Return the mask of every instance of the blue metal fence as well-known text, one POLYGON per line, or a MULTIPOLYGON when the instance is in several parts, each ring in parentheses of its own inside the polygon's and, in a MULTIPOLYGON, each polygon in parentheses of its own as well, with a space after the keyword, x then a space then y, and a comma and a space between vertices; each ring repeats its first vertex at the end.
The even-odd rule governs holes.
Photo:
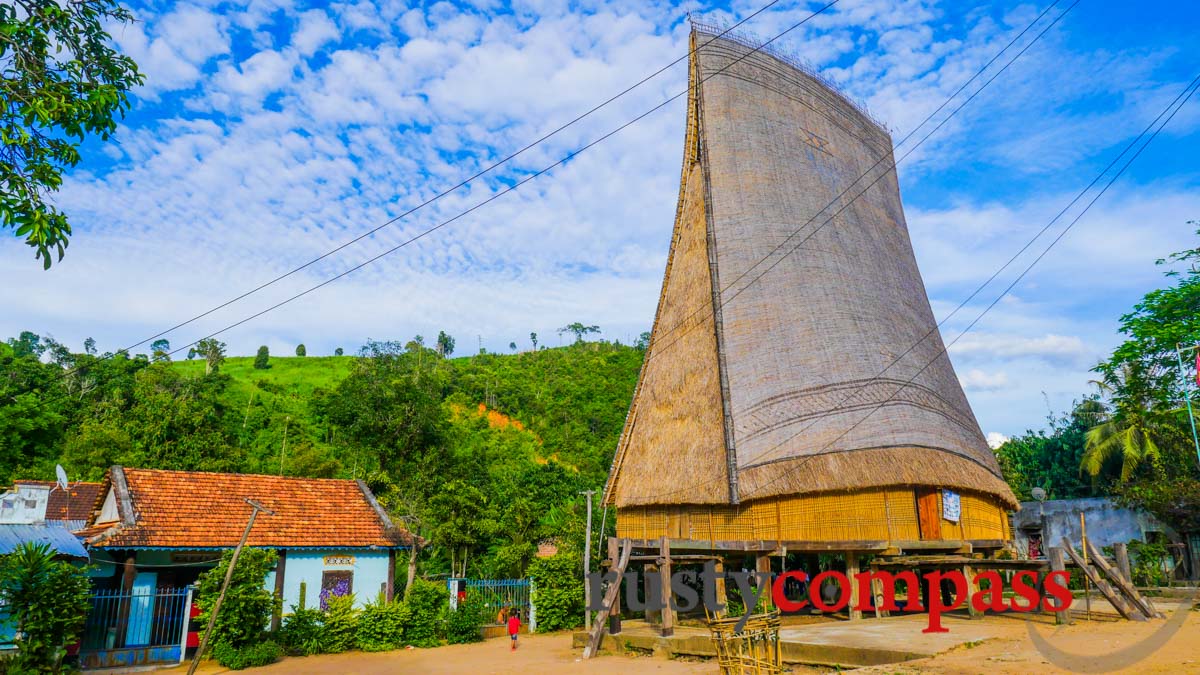
POLYGON ((191 597, 191 588, 164 588, 140 587, 136 586, 129 592, 118 590, 95 590, 91 598, 91 606, 85 626, 81 646, 81 660, 90 666, 171 661, 180 659, 185 638, 191 597))
POLYGON ((525 622, 529 622, 531 603, 531 583, 529 579, 464 579, 466 596, 480 601, 488 623, 498 623, 501 610, 517 609, 525 622))

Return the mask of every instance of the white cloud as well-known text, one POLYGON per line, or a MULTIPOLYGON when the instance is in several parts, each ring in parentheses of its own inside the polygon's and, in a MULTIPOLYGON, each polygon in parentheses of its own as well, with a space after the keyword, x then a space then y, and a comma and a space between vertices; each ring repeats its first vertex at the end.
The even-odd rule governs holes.
POLYGON ((1010 437, 995 431, 986 433, 986 439, 989 446, 993 450, 998 448, 1002 445, 1010 440, 1010 437))
POLYGON ((961 383, 965 390, 970 391, 995 391, 1001 389, 1006 388, 1008 384, 1008 378, 1007 374, 1003 372, 987 373, 978 369, 971 369, 959 377, 961 383))
POLYGON ((1061 362, 1075 362, 1088 355, 1088 351, 1080 337, 1049 334, 1038 337, 1024 337, 1013 335, 1005 335, 969 333, 949 348, 951 353, 957 355, 983 356, 1001 359, 1024 358, 1029 357, 1061 362))

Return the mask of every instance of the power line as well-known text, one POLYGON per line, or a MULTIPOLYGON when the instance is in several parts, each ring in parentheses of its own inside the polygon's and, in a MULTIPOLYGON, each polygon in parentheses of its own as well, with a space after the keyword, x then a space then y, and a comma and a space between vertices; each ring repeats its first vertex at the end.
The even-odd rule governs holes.
MULTIPOLYGON (((402 213, 314 258, 243 293, 158 333, 118 350, 114 353, 127 352, 166 335, 267 288, 325 259, 413 214, 427 206, 464 187, 546 141, 612 103, 691 56, 694 50, 688 52, 581 114, 508 155, 402 213)), ((760 8, 723 31, 708 42, 715 40, 734 30, 778 3, 781 0, 772 0, 760 8)), ((841 0, 833 0, 812 14, 809 19, 836 4, 841 0)), ((66 371, 62 377, 70 376, 74 371, 66 371)), ((112 357, 107 355, 100 359, 112 357)))
MULTIPOLYGON (((1200 75, 1196 76, 1121 153, 1058 214, 1021 249, 1021 253, 1041 236, 1050 226, 1097 183, 1120 159, 1149 134, 1145 141, 1072 220, 1005 289, 958 334, 955 339, 946 345, 926 364, 884 400, 874 406, 856 422, 816 452, 798 459, 797 464, 759 486, 760 490, 790 475, 804 466, 807 462, 824 455, 829 449, 911 384, 926 369, 940 358, 1004 298, 1049 252, 1082 218, 1098 200, 1132 164, 1200 87, 1200 75)), ((788 444, 811 427, 810 423, 768 450, 764 455, 769 454, 788 444)), ((722 481, 715 479, 659 494, 668 495, 677 494, 722 481)), ((786 461, 793 458, 785 458, 775 461, 786 461)), ((760 462, 754 466, 761 466, 765 464, 760 462)), ((1002 268, 1012 263, 1011 259, 1002 268)), ((837 412, 836 406, 831 412, 837 412)), ((965 305, 965 300, 958 309, 965 305)))

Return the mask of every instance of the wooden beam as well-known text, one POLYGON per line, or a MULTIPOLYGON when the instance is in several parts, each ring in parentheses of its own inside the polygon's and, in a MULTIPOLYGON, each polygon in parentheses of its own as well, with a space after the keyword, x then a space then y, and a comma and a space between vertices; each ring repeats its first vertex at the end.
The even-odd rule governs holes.
MULTIPOLYGON (((1060 547, 1050 547, 1048 553, 1051 567, 1051 571, 1065 571, 1065 555, 1063 551, 1060 547)), ((1061 625, 1067 625, 1071 623, 1071 612, 1069 604, 1068 607, 1062 611, 1056 612, 1056 624, 1061 625)))
POLYGON ((1139 593, 1136 588, 1108 563, 1103 554, 1090 540, 1088 546, 1091 562, 1106 576, 1112 581, 1114 585, 1134 607, 1148 618, 1162 618, 1161 614, 1155 609, 1150 601, 1139 593))
POLYGON ((1095 570, 1091 565, 1085 563, 1083 559, 1073 548, 1068 538, 1064 537, 1062 548, 1072 560, 1084 573, 1092 584, 1096 586, 1121 616, 1129 620, 1146 621, 1146 616, 1130 607, 1124 600, 1095 570))
MULTIPOLYGON (((617 574, 617 582, 608 587, 602 602, 603 607, 596 617, 586 646, 583 652, 583 658, 588 659, 595 655, 599 648, 605 629, 605 625, 609 614, 619 599, 619 591, 623 574, 629 563, 633 548, 629 541, 625 540, 621 548, 621 552, 613 569, 617 574)), ((616 538, 610 538, 610 549, 616 541, 616 538)))
POLYGON ((671 564, 670 543, 668 538, 662 537, 660 545, 660 555, 662 560, 659 564, 659 571, 661 582, 661 595, 663 607, 661 615, 662 619, 661 634, 665 638, 674 635, 675 613, 671 605, 672 596, 671 579, 671 564))
MULTIPOLYGON (((718 605, 723 605, 727 604, 726 584, 723 561, 718 559, 715 563, 716 578, 714 582, 715 592, 715 598, 718 605)), ((717 615, 724 616, 724 610, 717 615)))

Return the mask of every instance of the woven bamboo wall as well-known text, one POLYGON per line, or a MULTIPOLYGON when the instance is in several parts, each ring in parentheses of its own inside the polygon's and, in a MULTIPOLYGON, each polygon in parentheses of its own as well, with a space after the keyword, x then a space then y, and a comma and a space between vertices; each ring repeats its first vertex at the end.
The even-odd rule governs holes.
MULTIPOLYGON (((912 487, 894 487, 850 492, 781 496, 730 506, 691 505, 626 507, 618 509, 617 537, 637 539, 655 539, 663 536, 696 541, 789 541, 824 542, 884 541, 888 542, 920 540, 916 496, 912 487)), ((941 519, 941 538, 945 540, 1006 540, 1010 538, 1006 511, 996 498, 964 492, 961 496, 961 516, 958 524, 941 519)))

